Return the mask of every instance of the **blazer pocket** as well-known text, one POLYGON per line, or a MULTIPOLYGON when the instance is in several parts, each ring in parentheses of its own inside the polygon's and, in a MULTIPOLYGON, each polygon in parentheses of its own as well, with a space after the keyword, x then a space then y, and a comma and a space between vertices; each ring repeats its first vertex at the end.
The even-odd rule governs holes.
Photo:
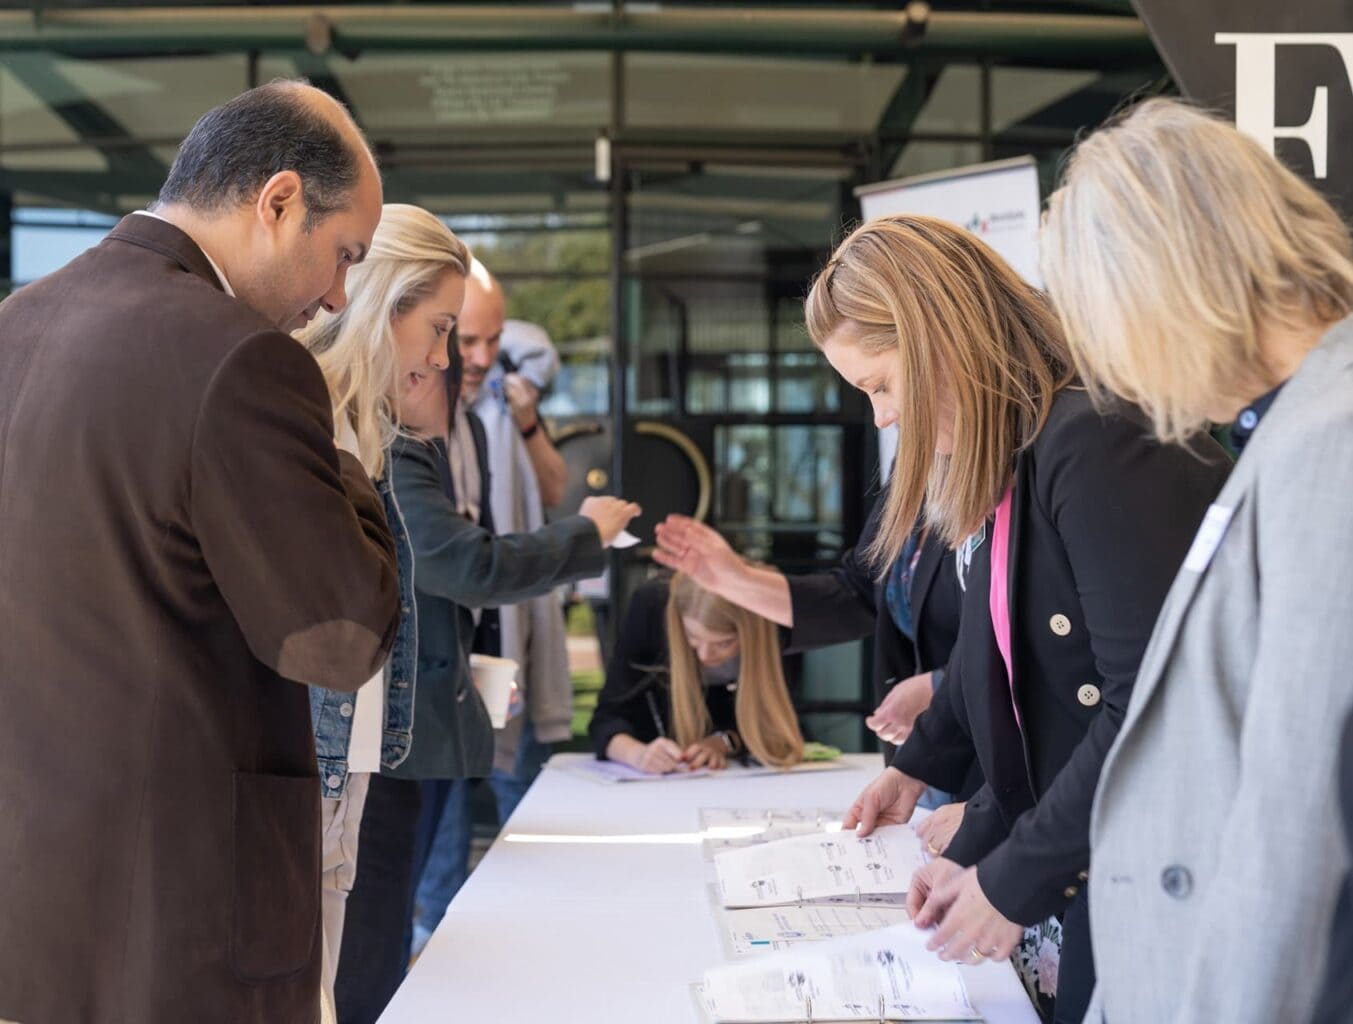
POLYGON ((320 791, 317 778, 235 773, 234 780, 233 918, 231 948, 232 964, 238 976, 247 981, 266 981, 292 974, 308 966, 318 954, 317 933, 320 922, 320 791))

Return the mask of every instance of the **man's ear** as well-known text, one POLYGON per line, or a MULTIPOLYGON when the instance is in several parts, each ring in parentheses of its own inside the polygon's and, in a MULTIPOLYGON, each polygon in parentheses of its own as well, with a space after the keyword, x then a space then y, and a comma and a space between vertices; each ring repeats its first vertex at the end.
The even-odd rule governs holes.
POLYGON ((305 205, 301 178, 297 172, 285 169, 272 176, 261 188, 255 203, 255 215, 267 229, 276 226, 289 217, 304 217, 305 205))

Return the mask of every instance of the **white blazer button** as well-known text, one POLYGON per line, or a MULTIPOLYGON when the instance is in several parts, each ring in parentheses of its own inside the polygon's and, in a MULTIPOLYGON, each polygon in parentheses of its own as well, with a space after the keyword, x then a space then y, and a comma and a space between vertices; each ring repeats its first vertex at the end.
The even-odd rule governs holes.
POLYGON ((340 716, 344 718, 348 718, 352 716, 354 712, 354 708, 352 702, 344 702, 339 709, 340 716))
POLYGON ((1070 634, 1071 630, 1071 621, 1063 614, 1058 613, 1052 616, 1049 621, 1049 625, 1052 632, 1059 637, 1064 637, 1070 634))
POLYGON ((1101 693, 1100 689, 1092 684, 1086 684, 1079 688, 1077 696, 1079 701, 1084 707, 1094 707, 1101 701, 1101 693))

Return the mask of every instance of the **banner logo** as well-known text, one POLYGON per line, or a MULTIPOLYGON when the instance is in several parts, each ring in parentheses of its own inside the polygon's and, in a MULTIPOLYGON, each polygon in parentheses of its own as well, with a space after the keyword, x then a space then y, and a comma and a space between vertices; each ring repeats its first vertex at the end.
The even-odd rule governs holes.
POLYGON ((1315 179, 1326 179, 1328 174, 1329 130, 1329 90, 1327 86, 1315 87, 1309 116, 1303 125, 1277 126, 1276 121, 1276 73, 1277 51, 1280 46, 1322 46, 1338 51, 1348 82, 1353 86, 1353 33, 1218 33, 1214 36, 1215 44, 1236 47, 1236 83, 1235 98, 1237 127, 1257 140, 1270 154, 1274 154, 1276 139, 1300 139, 1310 149, 1315 179))

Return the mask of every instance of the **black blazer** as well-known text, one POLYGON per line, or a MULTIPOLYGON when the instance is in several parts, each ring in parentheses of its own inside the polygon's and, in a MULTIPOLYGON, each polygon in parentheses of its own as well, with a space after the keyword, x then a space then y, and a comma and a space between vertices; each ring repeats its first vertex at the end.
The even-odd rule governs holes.
POLYGON ((960 632, 940 694, 893 759, 895 768, 945 790, 959 786, 963 746, 975 749, 987 781, 970 802, 947 856, 965 866, 976 864, 984 894, 1006 918, 1028 926, 1066 908, 1088 876, 1090 809, 1100 769, 1122 722, 1139 664, 1159 609, 1208 505, 1223 484, 1231 462, 1210 438, 1189 449, 1153 442, 1140 412, 1125 406, 1101 417, 1082 388, 1063 390, 1036 441, 1016 458, 1008 569, 1014 686, 1010 685, 994 636, 989 605, 991 523, 987 524, 967 570, 960 632), (1011 689, 1021 717, 1016 722, 1011 689))
POLYGON ((821 572, 787 576, 793 617, 793 627, 788 632, 787 643, 797 649, 811 649, 845 643, 869 636, 874 629, 878 610, 882 608, 880 587, 873 567, 865 560, 864 552, 877 534, 883 503, 880 498, 871 510, 856 546, 844 554, 839 565, 821 572))
MULTIPOLYGON (((924 540, 908 594, 912 605, 914 640, 898 629, 887 607, 884 592, 886 580, 863 556, 877 534, 886 501, 881 495, 874 504, 856 547, 845 553, 839 566, 823 572, 788 577, 794 625, 788 633, 788 645, 801 650, 847 642, 874 633, 874 654, 872 674, 874 701, 879 703, 895 683, 923 672, 941 669, 948 663, 958 632, 962 596, 950 551, 933 533, 924 540)), ((964 742, 965 764, 975 764, 970 745, 964 742)), ((885 760, 891 758, 894 747, 884 743, 885 760)), ((958 786, 949 792, 971 791, 958 786)))
MULTIPOLYGON (((631 596, 607 671, 606 680, 588 731, 597 758, 606 759, 606 748, 613 737, 624 733, 645 744, 662 736, 673 737, 668 664, 669 658, 665 616, 670 580, 657 578, 642 585, 631 596)), ((705 686, 706 703, 716 730, 736 730, 735 709, 736 686, 705 686)))

